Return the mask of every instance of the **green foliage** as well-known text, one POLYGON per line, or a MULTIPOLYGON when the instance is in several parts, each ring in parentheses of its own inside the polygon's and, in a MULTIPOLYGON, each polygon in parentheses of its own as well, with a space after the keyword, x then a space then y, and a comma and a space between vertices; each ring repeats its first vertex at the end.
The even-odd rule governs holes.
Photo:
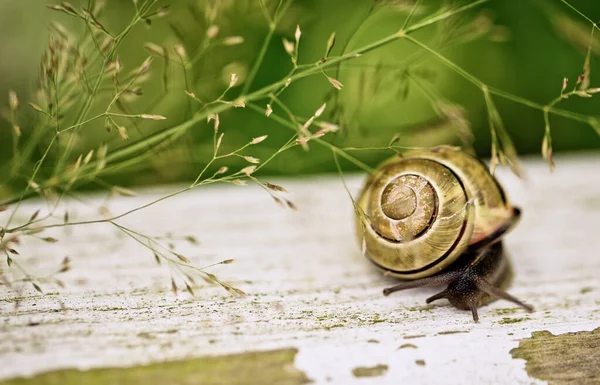
MULTIPOLYGON (((208 160, 212 145, 210 128, 192 115, 202 106, 200 100, 215 100, 228 85, 232 72, 239 78, 227 94, 232 98, 283 80, 294 65, 281 42, 284 38, 293 46, 295 65, 310 66, 328 52, 336 56, 395 33, 399 27, 434 17, 460 5, 450 3, 401 1, 355 2, 328 1, 258 2, 237 0, 230 2, 207 2, 202 7, 191 1, 178 2, 167 9, 163 1, 154 2, 150 13, 137 17, 133 3, 108 4, 81 2, 56 13, 48 10, 43 17, 49 21, 51 35, 55 45, 65 33, 83 57, 91 57, 85 68, 87 80, 58 86, 61 132, 47 155, 45 147, 52 139, 52 134, 37 127, 48 127, 41 112, 29 109, 26 100, 34 100, 40 95, 28 93, 22 84, 5 84, 3 95, 8 95, 8 87, 19 90, 18 122, 11 116, 0 128, 0 140, 3 182, 0 196, 12 196, 30 175, 34 162, 47 156, 35 179, 45 179, 63 172, 67 164, 107 143, 107 154, 123 146, 122 137, 129 137, 129 151, 103 173, 111 183, 143 184, 179 180, 193 180, 208 160), (150 134, 188 121, 177 138, 161 136, 161 157, 153 157, 153 150, 137 156, 156 142, 143 143, 150 134), (107 57, 113 61, 119 56, 123 73, 118 76, 123 93, 115 93, 110 72, 96 76, 107 57), (142 79, 133 79, 130 72, 142 64, 149 53, 154 60, 142 79), (165 122, 141 121, 141 113, 166 116, 165 122), (296 25, 302 26, 302 44, 293 44, 296 25), (95 50, 114 38, 101 58, 95 50), (12 135, 12 126, 17 126, 22 136, 12 135), (326 42, 335 33, 335 44, 329 47, 326 42)), ((579 14, 565 2, 512 1, 486 1, 459 14, 439 20, 411 35, 411 39, 397 39, 362 56, 338 65, 327 64, 325 75, 298 78, 275 99, 255 99, 263 109, 267 103, 278 113, 308 118, 324 101, 329 104, 322 118, 338 125, 342 131, 327 140, 343 147, 383 147, 397 134, 400 146, 409 147, 456 143, 474 146, 478 154, 490 154, 490 142, 499 143, 486 121, 486 100, 480 89, 485 84, 489 90, 512 94, 516 98, 493 97, 503 124, 519 152, 538 152, 543 139, 546 148, 554 146, 553 150, 598 147, 598 135, 572 120, 589 121, 596 104, 593 99, 574 102, 561 99, 561 107, 586 116, 555 120, 538 111, 558 96, 563 77, 568 77, 572 85, 583 72, 584 59, 589 52, 592 74, 597 43, 590 22, 600 7, 573 2, 584 11, 579 14), (339 93, 325 76, 339 81, 345 88, 339 93), (546 120, 555 128, 553 142, 548 134, 546 120)), ((248 110, 224 108, 220 118, 227 137, 223 148, 234 149, 254 137, 269 134, 269 140, 256 149, 255 158, 264 158, 275 151, 290 138, 278 125, 248 110)), ((308 153, 298 148, 262 167, 269 174, 332 171, 336 168, 327 149, 312 148, 308 153)), ((364 151, 356 156, 373 165, 388 153, 364 151)), ((25 12, 14 5, 4 5, 6 12, 25 12)), ((227 166, 243 167, 243 159, 228 161, 227 166)), ((81 183, 78 188, 98 188, 97 184, 81 183)), ((31 68, 31 55, 23 68, 31 68)), ((13 35, 22 30, 13 24, 13 35)), ((41 17, 36 10, 31 17, 41 17)))

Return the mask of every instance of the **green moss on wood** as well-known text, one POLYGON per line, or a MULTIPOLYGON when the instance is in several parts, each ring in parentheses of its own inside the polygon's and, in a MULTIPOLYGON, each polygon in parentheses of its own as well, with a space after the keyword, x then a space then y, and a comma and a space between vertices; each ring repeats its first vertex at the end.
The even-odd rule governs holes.
POLYGON ((356 377, 376 377, 381 376, 387 372, 389 366, 380 364, 372 367, 357 367, 352 370, 352 374, 356 377))
POLYGON ((427 336, 425 334, 421 334, 419 335, 409 335, 402 337, 405 339, 413 339, 425 337, 427 336))
POLYGON ((497 322, 500 324, 512 324, 522 322, 528 319, 526 318, 513 318, 505 317, 501 320, 497 322))
POLYGON ((465 330, 451 330, 447 331, 442 331, 437 333, 437 335, 445 335, 456 334, 465 333, 469 333, 469 331, 465 330))
POLYGON ((521 340, 518 347, 509 351, 513 358, 526 359, 526 371, 531 376, 544 381, 548 381, 549 385, 576 385, 600 384, 600 327, 590 332, 583 331, 558 335, 554 335, 548 331, 533 332, 532 337, 521 340))
POLYGON ((283 349, 265 352, 257 352, 211 357, 207 357, 147 365, 128 368, 107 368, 82 371, 69 369, 49 372, 30 378, 13 379, 1 382, 0 385, 73 385, 77 384, 96 385, 110 384, 115 385, 158 384, 183 385, 243 385, 260 384, 297 385, 309 382, 305 374, 293 366, 297 349, 283 349))
POLYGON ((417 349, 417 346, 413 344, 409 343, 405 343, 405 344, 400 345, 397 350, 409 348, 417 349))
POLYGON ((514 307, 516 308, 507 308, 493 309, 491 312, 491 314, 500 316, 501 315, 511 315, 516 313, 517 312, 523 310, 520 308, 514 307))

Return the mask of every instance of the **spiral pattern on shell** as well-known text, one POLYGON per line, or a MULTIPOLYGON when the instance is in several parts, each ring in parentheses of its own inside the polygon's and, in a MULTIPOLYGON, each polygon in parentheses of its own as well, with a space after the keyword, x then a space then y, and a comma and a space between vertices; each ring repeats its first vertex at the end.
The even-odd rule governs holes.
POLYGON ((415 151, 394 157, 381 165, 368 181, 358 201, 359 206, 365 215, 366 221, 357 221, 357 230, 363 239, 368 257, 378 266, 401 278, 412 279, 432 275, 439 272, 456 260, 471 244, 484 237, 509 217, 511 212, 502 189, 483 163, 463 151, 443 148, 434 151, 415 151))

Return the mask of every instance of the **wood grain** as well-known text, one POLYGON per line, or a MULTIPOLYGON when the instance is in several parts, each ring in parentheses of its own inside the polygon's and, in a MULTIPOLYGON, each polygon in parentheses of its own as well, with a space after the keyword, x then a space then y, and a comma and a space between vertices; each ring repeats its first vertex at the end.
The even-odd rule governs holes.
MULTIPOLYGON (((535 306, 536 312, 528 314, 503 301, 480 308, 480 324, 474 324, 469 313, 452 308, 445 302, 426 307, 424 302, 437 288, 412 290, 383 298, 381 290, 397 281, 384 277, 362 256, 354 234, 352 205, 338 177, 327 176, 271 181, 285 186, 299 211, 281 209, 260 188, 227 185, 190 191, 124 218, 119 223, 148 234, 196 234, 201 246, 182 244, 177 249, 199 266, 234 257, 236 262, 209 270, 248 293, 247 298, 234 298, 218 287, 198 285, 195 298, 186 293, 171 294, 168 268, 156 266, 152 254, 108 224, 80 226, 48 232, 61 241, 53 245, 32 241, 18 246, 23 259, 38 275, 50 272, 67 254, 73 261, 73 269, 64 276, 67 289, 44 288, 48 293, 41 295, 28 286, 16 293, 0 285, 0 380, 66 368, 81 369, 105 367, 122 367, 203 356, 289 348, 299 349, 294 365, 316 383, 357 384, 439 383, 524 384, 543 383, 527 376, 524 359, 513 359, 509 352, 534 331, 548 330, 554 334, 590 330, 600 326, 600 235, 600 155, 594 153, 557 159, 557 170, 551 175, 545 164, 536 160, 525 160, 526 180, 521 182, 507 173, 499 174, 512 200, 523 208, 523 220, 505 241, 515 269, 515 280, 509 292, 535 306), (353 368, 387 366, 389 370, 377 377, 359 379, 353 375, 353 368), (62 312, 60 301, 69 309, 62 312)), ((112 199, 109 209, 116 215, 174 190, 174 186, 141 191, 137 197, 112 199)), ((91 195, 68 205, 73 219, 95 219, 103 197, 91 195)), ((355 195, 363 181, 363 175, 348 175, 349 187, 355 195)), ((26 219, 40 204, 33 202, 25 204, 23 215, 26 219)))

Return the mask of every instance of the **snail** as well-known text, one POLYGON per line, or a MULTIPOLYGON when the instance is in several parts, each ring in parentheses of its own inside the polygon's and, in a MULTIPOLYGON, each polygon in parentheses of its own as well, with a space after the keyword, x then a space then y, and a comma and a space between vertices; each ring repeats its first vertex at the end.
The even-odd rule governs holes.
POLYGON ((502 237, 515 227, 520 218, 521 210, 511 205, 502 187, 481 160, 457 148, 445 146, 427 150, 415 150, 395 156, 381 164, 368 179, 357 201, 357 232, 363 243, 363 250, 367 258, 386 273, 406 281, 383 291, 386 296, 393 292, 418 287, 447 285, 446 289, 428 298, 426 303, 445 298, 456 308, 471 311, 475 323, 479 320, 477 308, 497 299, 508 300, 531 312, 533 308, 504 291, 512 279, 512 268, 503 248, 502 237))

